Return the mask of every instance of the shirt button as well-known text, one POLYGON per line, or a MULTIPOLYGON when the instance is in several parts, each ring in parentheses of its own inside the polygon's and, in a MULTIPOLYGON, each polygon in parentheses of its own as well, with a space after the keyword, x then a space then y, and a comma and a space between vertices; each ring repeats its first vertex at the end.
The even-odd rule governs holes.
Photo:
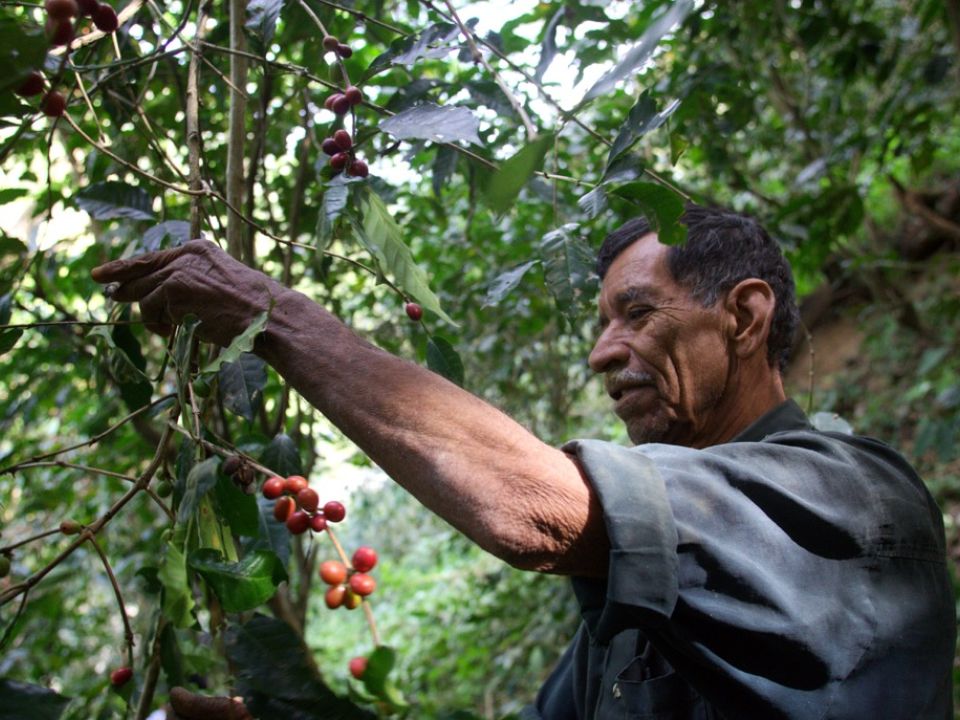
POLYGON ((618 683, 614 683, 612 687, 612 694, 615 699, 621 699, 621 691, 618 683))

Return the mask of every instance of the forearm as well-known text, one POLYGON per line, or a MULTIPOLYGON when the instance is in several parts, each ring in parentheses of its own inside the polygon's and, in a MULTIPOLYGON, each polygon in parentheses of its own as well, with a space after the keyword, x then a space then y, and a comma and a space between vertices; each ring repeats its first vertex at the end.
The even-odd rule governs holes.
POLYGON ((391 476, 427 506, 486 549, 520 568, 595 575, 606 572, 606 538, 595 497, 572 458, 542 442, 500 411, 421 366, 397 358, 360 339, 333 316, 301 294, 286 290, 276 301, 265 336, 258 342, 257 352, 391 476))

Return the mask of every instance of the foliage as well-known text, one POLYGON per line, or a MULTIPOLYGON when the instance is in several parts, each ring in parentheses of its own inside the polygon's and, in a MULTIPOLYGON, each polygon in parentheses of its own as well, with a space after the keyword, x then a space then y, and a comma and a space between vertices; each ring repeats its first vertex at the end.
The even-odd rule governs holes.
MULTIPOLYGON (((135 312, 112 303, 90 279, 91 268, 108 259, 172 246, 198 235, 223 241, 234 255, 316 298, 377 345, 428 365, 508 411, 550 443, 580 434, 622 438, 581 361, 589 349, 593 297, 592 250, 609 227, 639 212, 647 212, 665 240, 682 241, 682 199, 717 200, 758 214, 786 243, 803 289, 841 276, 869 276, 888 289, 906 281, 881 269, 893 250, 866 231, 889 216, 890 176, 911 185, 935 172, 956 172, 957 59, 943 3, 884 0, 711 3, 547 2, 473 11, 503 24, 491 28, 442 4, 258 0, 242 3, 245 34, 230 36, 228 4, 129 2, 115 36, 87 32, 69 54, 46 46, 42 7, 4 0, 0 10, 0 226, 0 548, 10 549, 12 572, 0 585, 1 703, 33 693, 49 714, 70 718, 145 716, 176 684, 213 693, 244 692, 264 717, 504 715, 529 700, 578 620, 557 578, 533 578, 501 566, 393 490, 358 492, 341 536, 347 548, 375 542, 384 556, 374 606, 385 645, 366 684, 345 680, 348 655, 372 652, 362 614, 326 610, 313 577, 315 564, 334 550, 324 536, 291 538, 264 501, 256 502, 222 470, 222 458, 239 452, 262 481, 265 471, 307 475, 324 496, 337 494, 338 477, 368 463, 252 353, 256 324, 224 352, 195 342, 189 322, 169 342, 145 332, 135 312), (49 119, 13 91, 35 67, 69 99, 65 117, 49 119), (321 143, 337 129, 347 129, 371 176, 334 173, 321 143), (361 87, 365 101, 340 116, 323 107, 326 98, 350 84, 361 87), (123 692, 107 691, 110 668, 132 664, 135 680, 123 692), (65 517, 84 523, 96 539, 56 532, 65 517), (327 33, 350 45, 349 59, 322 49, 327 33), (414 299, 426 309, 422 323, 408 322, 401 307, 414 299), (155 495, 161 480, 173 485, 169 499, 155 495), (239 115, 245 132, 228 132, 239 115)), ((903 432, 920 457, 956 458, 956 334, 899 346, 903 326, 880 309, 870 310, 890 323, 875 342, 913 356, 905 416, 868 412, 886 436, 903 432), (943 411, 919 413, 933 399, 943 411)), ((929 330, 955 311, 948 288, 921 302, 929 330)), ((823 409, 849 409, 842 389, 824 398, 823 409)))

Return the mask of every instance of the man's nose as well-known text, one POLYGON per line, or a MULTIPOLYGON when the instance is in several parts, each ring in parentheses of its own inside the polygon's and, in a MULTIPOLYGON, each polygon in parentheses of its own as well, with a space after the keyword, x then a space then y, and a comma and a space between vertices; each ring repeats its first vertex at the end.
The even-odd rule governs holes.
POLYGON ((616 332, 612 325, 608 325, 600 334, 588 358, 588 364, 595 373, 604 373, 627 364, 629 357, 629 349, 616 332))

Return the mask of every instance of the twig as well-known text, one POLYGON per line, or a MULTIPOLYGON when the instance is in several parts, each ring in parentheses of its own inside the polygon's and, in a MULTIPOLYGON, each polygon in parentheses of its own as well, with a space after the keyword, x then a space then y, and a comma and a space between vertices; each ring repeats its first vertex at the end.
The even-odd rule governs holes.
POLYGON ((67 321, 43 321, 30 323, 12 324, 0 325, 0 331, 12 329, 26 329, 42 327, 69 326, 111 326, 134 325, 142 324, 142 321, 89 321, 69 320, 67 321))
POLYGON ((126 610, 121 590, 108 559, 106 555, 97 541, 95 535, 85 529, 81 536, 84 540, 88 540, 93 546, 100 558, 108 575, 111 584, 114 590, 116 598, 121 614, 125 630, 125 638, 127 647, 129 666, 133 665, 133 657, 134 635, 126 610))
POLYGON ((10 623, 7 627, 2 638, 0 638, 0 649, 4 648, 17 622, 21 617, 29 596, 29 588, 23 594, 16 613, 10 623))
MULTIPOLYGON (((231 89, 229 99, 228 137, 226 171, 226 202, 231 211, 227 216, 227 230, 226 234, 227 248, 230 255, 239 260, 253 260, 243 257, 242 221, 238 209, 242 204, 245 175, 244 166, 246 96, 237 90, 246 86, 247 68, 246 58, 240 55, 230 55, 230 71, 231 89)), ((229 0, 230 20, 230 48, 243 51, 245 49, 244 20, 246 0, 229 0)))
POLYGON ((135 714, 135 720, 145 720, 149 714, 161 668, 161 641, 162 633, 166 625, 166 620, 161 613, 158 619, 151 650, 151 654, 144 680, 143 688, 139 699, 135 714))
MULTIPOLYGON (((48 52, 53 55, 59 55, 65 52, 71 52, 79 48, 96 42, 107 35, 114 35, 114 33, 108 33, 98 30, 92 30, 92 31, 74 39, 66 47, 55 47, 48 52)), ((144 0, 132 0, 128 5, 117 13, 118 17, 118 26, 122 25, 134 15, 140 9, 143 4, 144 0)))
POLYGON ((0 553, 8 553, 22 546, 43 538, 60 533, 60 529, 53 529, 38 534, 19 541, 8 546, 0 547, 0 553))
POLYGON ((365 23, 375 25, 405 37, 409 36, 405 31, 376 18, 369 16, 362 12, 328 0, 318 0, 319 3, 334 9, 342 11, 355 17, 365 23))
MULTIPOLYGON (((313 20, 318 27, 324 37, 329 36, 330 34, 320 19, 309 6, 305 0, 298 0, 301 6, 313 20)), ((334 56, 340 70, 344 89, 349 85, 349 78, 347 69, 343 59, 337 51, 333 51, 334 56)))
MULTIPOLYGON (((189 63, 185 113, 189 164, 189 188, 194 191, 202 191, 203 187, 201 172, 201 134, 199 122, 199 59, 202 55, 199 41, 193 49, 189 63)), ((201 208, 199 196, 193 196, 190 202, 190 238, 200 238, 201 208)), ((200 40, 206 24, 205 4, 202 3, 197 23, 197 39, 200 40)))

